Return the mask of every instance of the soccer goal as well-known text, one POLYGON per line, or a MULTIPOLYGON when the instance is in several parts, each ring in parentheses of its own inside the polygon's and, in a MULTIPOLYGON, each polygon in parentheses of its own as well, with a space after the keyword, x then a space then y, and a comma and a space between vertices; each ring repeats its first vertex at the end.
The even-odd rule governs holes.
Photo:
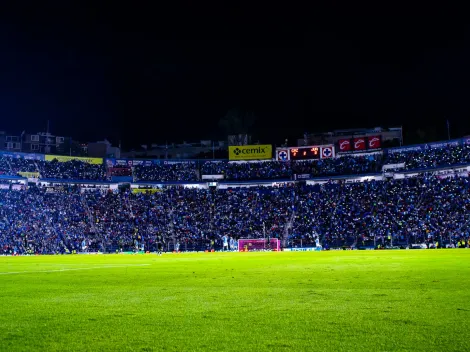
POLYGON ((280 240, 276 238, 272 238, 268 240, 266 239, 238 239, 238 251, 252 251, 267 250, 280 251, 280 240))

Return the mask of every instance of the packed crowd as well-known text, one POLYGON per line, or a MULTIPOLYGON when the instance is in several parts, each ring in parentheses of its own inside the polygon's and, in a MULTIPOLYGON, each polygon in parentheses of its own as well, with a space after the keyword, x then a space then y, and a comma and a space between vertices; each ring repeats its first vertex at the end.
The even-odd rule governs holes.
POLYGON ((308 174, 313 177, 320 176, 328 176, 358 174, 375 173, 380 172, 382 166, 381 161, 382 157, 379 153, 375 155, 359 156, 345 156, 337 158, 316 160, 294 161, 272 161, 250 162, 238 162, 236 163, 224 161, 206 161, 201 168, 202 175, 209 175, 222 174, 229 180, 279 179, 291 179, 294 174, 308 174))
POLYGON ((314 161, 309 160, 307 161, 294 161, 292 164, 293 173, 298 174, 309 174, 314 177, 319 176, 330 176, 345 175, 358 174, 377 173, 381 171, 381 165, 382 154, 373 154, 375 155, 357 156, 344 156, 336 158, 316 160, 314 161))
POLYGON ((109 167, 109 172, 110 176, 127 177, 132 176, 132 168, 128 166, 117 165, 110 168, 109 167))
POLYGON ((145 181, 149 182, 156 181, 164 182, 173 181, 197 181, 199 180, 197 163, 193 162, 184 162, 180 163, 166 164, 161 165, 143 166, 139 165, 134 167, 134 181, 145 181))
POLYGON ((224 179, 238 181, 255 180, 292 179, 294 175, 307 174, 312 177, 320 177, 357 174, 380 173, 384 165, 403 165, 387 170, 391 172, 398 170, 407 170, 449 166, 470 163, 470 145, 462 146, 447 146, 439 148, 430 148, 419 151, 378 153, 370 155, 345 155, 340 157, 328 159, 297 161, 258 161, 248 162, 206 161, 199 166, 196 162, 185 162, 146 166, 113 166, 107 170, 105 166, 92 164, 77 160, 65 162, 51 161, 40 161, 0 156, 0 175, 16 175, 20 172, 33 172, 40 171, 41 178, 105 181, 112 176, 133 176, 135 182, 184 182, 201 180, 201 175, 223 175, 224 179))
POLYGON ((64 190, 50 193, 43 189, 33 188, 27 190, 9 191, 0 190, 0 254, 11 253, 37 253, 41 254, 52 253, 68 253, 74 250, 79 250, 82 242, 87 238, 91 239, 85 211, 80 201, 80 193, 73 190, 64 190))
POLYGON ((20 158, 11 158, 10 161, 11 169, 14 175, 18 174, 20 172, 35 172, 39 171, 35 160, 20 158))
POLYGON ((441 148, 431 148, 420 151, 413 151, 388 153, 384 160, 384 164, 394 164, 405 163, 406 169, 418 169, 434 167, 442 167, 459 164, 470 163, 470 145, 465 145, 461 146, 449 146, 441 148))
POLYGON ((0 158, 0 175, 4 174, 6 175, 10 175, 11 173, 11 169, 7 158, 1 157, 0 158))
POLYGON ((40 163, 41 167, 41 177, 47 179, 62 179, 79 180, 102 181, 107 181, 107 174, 105 166, 101 164, 92 164, 78 160, 73 160, 65 162, 60 162, 56 160, 51 161, 43 161, 40 163))
POLYGON ((37 166, 35 160, 26 159, 22 158, 14 158, 1 156, 0 159, 0 174, 17 176, 19 172, 38 172, 37 166))
POLYGON ((69 253, 76 251, 156 250, 160 245, 167 250, 201 250, 222 247, 222 238, 279 238, 285 246, 313 246, 318 242, 325 248, 391 246, 405 247, 415 243, 425 243, 429 246, 468 246, 470 238, 470 184, 467 177, 443 178, 426 176, 419 178, 347 184, 342 182, 317 185, 290 184, 285 186, 224 189, 201 189, 177 187, 167 187, 153 193, 107 192, 98 190, 83 192, 75 188, 30 188, 26 190, 0 190, 0 253, 69 253))
POLYGON ((202 175, 207 174, 211 175, 216 174, 223 174, 226 180, 242 180, 265 179, 290 179, 292 175, 292 170, 290 162, 272 161, 246 162, 236 162, 238 163, 223 161, 212 162, 208 161, 201 166, 202 175))
POLYGON ((462 239, 468 242, 470 226, 470 198, 468 177, 443 179, 427 176, 423 178, 347 184, 328 184, 320 186, 303 186, 299 194, 293 231, 289 236, 293 240, 311 242, 315 236, 320 236, 324 246, 351 245, 357 246, 386 245, 406 246, 410 243, 441 243, 456 244, 462 239))

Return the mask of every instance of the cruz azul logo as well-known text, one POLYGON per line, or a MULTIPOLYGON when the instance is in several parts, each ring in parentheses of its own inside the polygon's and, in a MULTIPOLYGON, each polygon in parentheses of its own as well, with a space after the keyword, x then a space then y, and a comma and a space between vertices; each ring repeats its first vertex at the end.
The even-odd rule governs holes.
POLYGON ((280 160, 284 161, 288 160, 288 154, 286 150, 279 150, 278 153, 278 160, 280 160))
POLYGON ((368 138, 368 148, 371 149, 376 149, 381 147, 380 138, 376 136, 373 136, 368 138))
POLYGON ((351 149, 351 143, 349 139, 343 139, 339 140, 339 145, 340 151, 344 152, 345 151, 350 151, 351 149))
POLYGON ((365 139, 363 138, 356 138, 353 140, 354 144, 354 150, 365 150, 365 139))
POLYGON ((323 147, 322 150, 322 158, 328 158, 332 157, 333 153, 332 152, 332 148, 330 147, 323 147))

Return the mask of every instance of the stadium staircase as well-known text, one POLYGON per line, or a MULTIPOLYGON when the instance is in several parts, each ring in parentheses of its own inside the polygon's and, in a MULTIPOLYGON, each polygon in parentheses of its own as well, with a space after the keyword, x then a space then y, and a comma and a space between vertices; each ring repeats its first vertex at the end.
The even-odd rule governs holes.
POLYGON ((137 182, 136 176, 135 173, 135 168, 133 167, 131 167, 131 172, 132 180, 133 182, 137 182))
MULTIPOLYGON (((176 240, 174 228, 174 209, 172 208, 169 214, 170 215, 169 219, 170 218, 169 228, 171 232, 171 236, 173 243, 173 249, 175 248, 176 244, 176 240)), ((168 250, 170 250, 170 243, 168 243, 168 250)), ((211 223, 212 225, 212 220, 211 223)))
POLYGON ((83 193, 80 194, 81 203, 85 210, 90 224, 92 229, 95 234, 98 234, 98 230, 95 223, 94 218, 89 207, 85 197, 83 193))
POLYGON ((68 248, 70 249, 66 240, 63 236, 62 234, 59 234, 53 221, 53 218, 51 217, 49 218, 48 218, 50 226, 52 230, 56 237, 60 239, 61 243, 64 248, 64 251, 67 247, 68 248))
POLYGON ((295 211, 293 211, 289 220, 285 225, 283 237, 281 242, 282 246, 282 247, 286 247, 287 242, 289 237, 289 229, 290 231, 293 227, 293 225, 295 218, 295 211))
POLYGON ((13 169, 10 162, 8 158, 5 159, 8 165, 10 174, 13 175, 13 169))
POLYGON ((43 171, 40 166, 40 163, 39 165, 37 160, 34 160, 34 163, 38 172, 39 172, 39 178, 43 177, 42 176, 43 171))

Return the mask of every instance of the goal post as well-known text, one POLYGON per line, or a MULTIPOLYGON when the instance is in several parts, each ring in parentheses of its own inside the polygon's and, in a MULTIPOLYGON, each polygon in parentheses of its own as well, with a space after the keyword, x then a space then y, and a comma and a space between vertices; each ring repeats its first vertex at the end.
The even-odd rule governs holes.
POLYGON ((280 240, 276 238, 272 238, 268 240, 266 239, 238 239, 238 251, 252 251, 267 250, 280 251, 280 240))

